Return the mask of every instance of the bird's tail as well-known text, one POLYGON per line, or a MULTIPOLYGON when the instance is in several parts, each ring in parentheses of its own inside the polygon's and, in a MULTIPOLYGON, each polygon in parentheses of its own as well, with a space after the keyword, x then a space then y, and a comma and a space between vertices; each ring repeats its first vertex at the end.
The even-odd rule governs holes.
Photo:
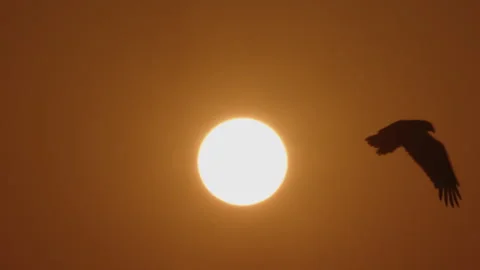
POLYGON ((400 145, 396 142, 394 138, 393 139, 389 137, 381 136, 380 134, 376 134, 370 136, 365 139, 370 146, 377 148, 376 154, 380 155, 384 155, 392 152, 396 150, 400 145))
POLYGON ((377 133, 376 135, 372 135, 366 138, 367 143, 371 146, 374 147, 379 148, 380 146, 380 135, 379 137, 377 133))

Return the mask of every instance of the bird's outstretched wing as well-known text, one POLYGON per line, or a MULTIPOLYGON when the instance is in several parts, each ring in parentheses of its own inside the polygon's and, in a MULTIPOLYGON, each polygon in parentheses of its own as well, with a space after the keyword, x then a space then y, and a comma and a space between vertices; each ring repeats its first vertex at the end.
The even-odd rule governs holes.
POLYGON ((459 201, 462 198, 458 188, 460 186, 455 174, 447 152, 443 144, 428 134, 419 141, 412 143, 404 142, 404 147, 409 154, 428 176, 439 193, 439 199, 444 201, 446 206, 450 205, 452 207, 459 206, 459 201))

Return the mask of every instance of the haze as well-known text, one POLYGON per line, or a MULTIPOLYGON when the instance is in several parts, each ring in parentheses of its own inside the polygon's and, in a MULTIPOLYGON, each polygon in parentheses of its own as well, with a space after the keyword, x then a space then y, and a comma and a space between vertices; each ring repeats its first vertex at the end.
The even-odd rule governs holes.
POLYGON ((2 163, 0 171, 5 209, 1 269, 176 269, 390 269, 479 269, 480 217, 479 128, 480 103, 478 67, 480 22, 478 1, 363 1, 297 2, 289 4, 253 2, 180 2, 166 5, 163 1, 53 1, 9 2, 1 6, 1 69, 2 163), (256 207, 237 209, 218 201, 203 188, 196 169, 196 152, 205 134, 219 121, 242 116, 264 120, 280 134, 289 152, 289 175, 275 196, 256 207), (400 119, 427 119, 436 125, 436 135, 447 147, 462 189, 463 200, 459 209, 449 209, 439 202, 432 184, 404 151, 379 159, 363 139, 388 123, 400 119))

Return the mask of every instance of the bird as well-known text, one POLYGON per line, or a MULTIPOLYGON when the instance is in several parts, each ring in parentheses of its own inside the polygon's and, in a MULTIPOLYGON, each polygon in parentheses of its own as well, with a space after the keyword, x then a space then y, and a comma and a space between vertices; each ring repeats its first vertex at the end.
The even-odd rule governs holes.
POLYGON ((431 122, 424 120, 398 120, 379 130, 376 134, 366 137, 366 142, 371 146, 377 149, 376 153, 380 156, 392 153, 402 146, 409 155, 422 169, 432 182, 434 186, 438 191, 439 200, 444 202, 446 207, 450 206, 454 209, 455 205, 459 207, 459 200, 463 200, 459 190, 460 184, 457 178, 445 146, 444 144, 431 135, 435 132, 435 128, 431 122))

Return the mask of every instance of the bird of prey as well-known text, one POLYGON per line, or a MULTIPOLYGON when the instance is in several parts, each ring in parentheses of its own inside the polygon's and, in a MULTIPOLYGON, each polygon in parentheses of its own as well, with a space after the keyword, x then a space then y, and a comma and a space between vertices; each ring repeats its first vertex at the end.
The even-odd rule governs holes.
POLYGON ((430 133, 435 133, 435 129, 430 122, 423 120, 399 120, 378 131, 377 134, 367 137, 366 140, 369 145, 377 149, 376 154, 383 155, 394 152, 398 148, 403 146, 406 151, 412 158, 423 170, 433 183, 435 188, 438 189, 439 199, 444 201, 445 205, 453 207, 459 206, 458 199, 462 200, 458 187, 460 186, 455 174, 447 152, 443 144, 432 136, 430 133))

